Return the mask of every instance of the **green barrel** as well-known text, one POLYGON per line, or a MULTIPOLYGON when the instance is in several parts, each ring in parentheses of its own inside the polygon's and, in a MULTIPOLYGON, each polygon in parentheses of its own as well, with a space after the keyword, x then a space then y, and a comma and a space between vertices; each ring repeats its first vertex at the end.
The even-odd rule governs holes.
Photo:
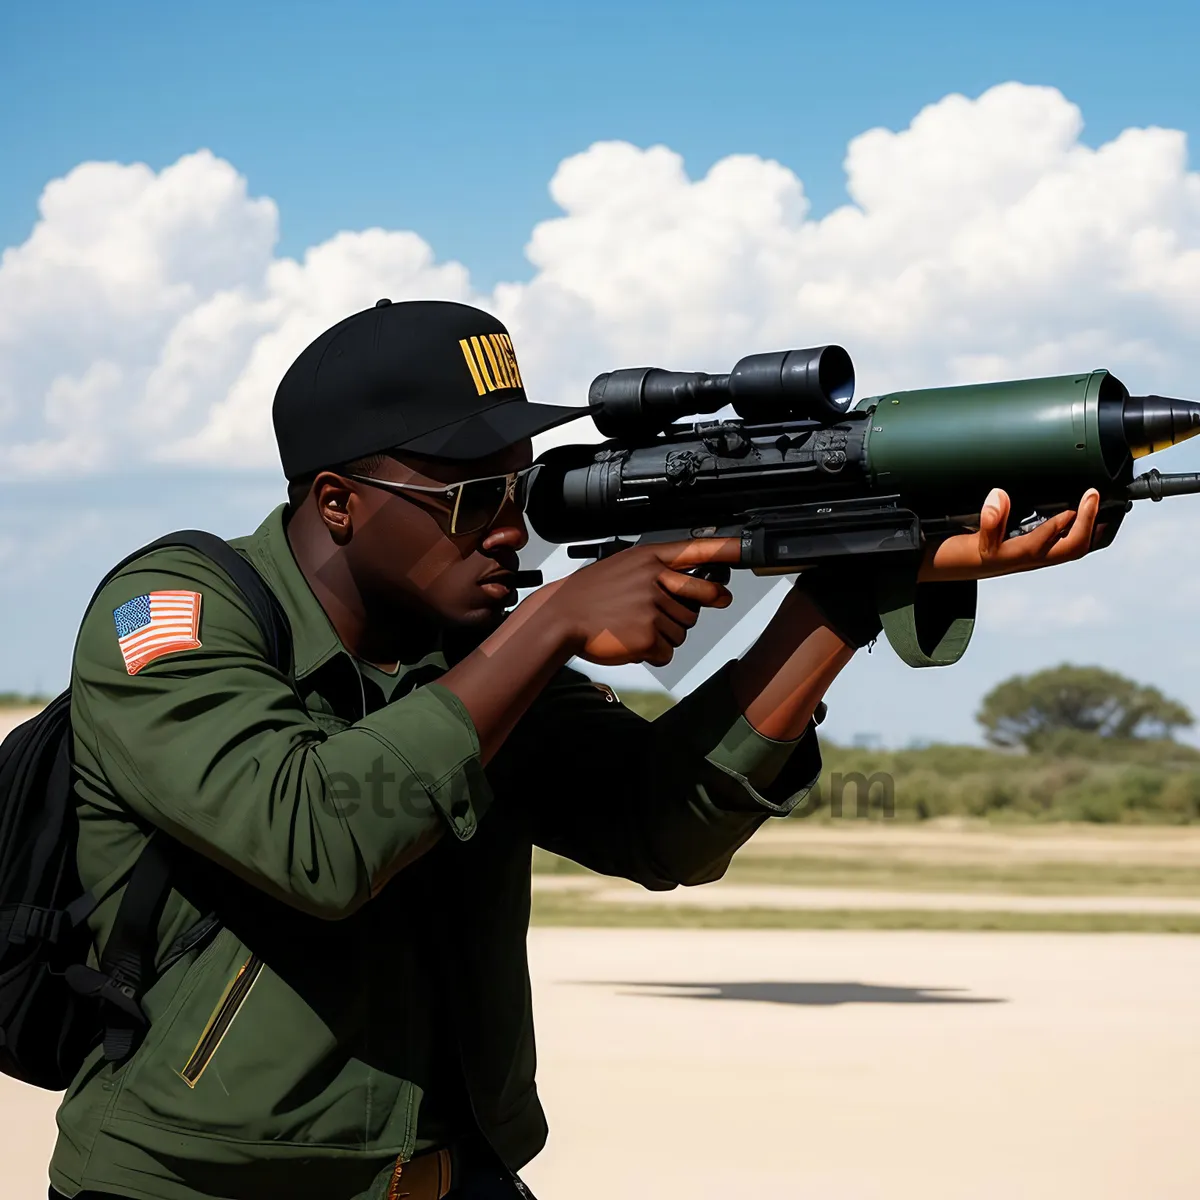
POLYGON ((975 512, 992 486, 1004 488, 1020 508, 1072 505, 1087 487, 1097 487, 1103 496, 1114 495, 1132 477, 1131 458, 1120 426, 1127 392, 1117 379, 1102 369, 1087 374, 893 393, 860 401, 857 410, 873 410, 865 442, 867 472, 875 489, 911 498, 936 497, 944 512, 975 512))

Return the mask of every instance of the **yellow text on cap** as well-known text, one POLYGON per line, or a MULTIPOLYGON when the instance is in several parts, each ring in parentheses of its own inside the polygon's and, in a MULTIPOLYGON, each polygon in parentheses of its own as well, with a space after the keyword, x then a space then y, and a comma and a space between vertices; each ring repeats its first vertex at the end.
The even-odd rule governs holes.
POLYGON ((479 395, 505 388, 523 388, 523 383, 511 341, 507 334, 487 334, 460 340, 461 349, 479 395))

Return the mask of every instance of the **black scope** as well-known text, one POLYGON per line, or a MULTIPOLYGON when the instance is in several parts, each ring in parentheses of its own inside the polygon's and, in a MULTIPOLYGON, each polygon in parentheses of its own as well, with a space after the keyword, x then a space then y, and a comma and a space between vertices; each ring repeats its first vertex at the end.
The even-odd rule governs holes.
POLYGON ((598 375, 589 388, 589 404, 595 425, 608 438, 635 440, 653 437, 681 418, 715 412, 729 404, 748 423, 762 424, 791 419, 837 420, 847 411, 853 397, 855 378, 851 358, 841 346, 830 346, 750 355, 740 360, 728 375, 669 371, 657 368, 628 368, 598 375))

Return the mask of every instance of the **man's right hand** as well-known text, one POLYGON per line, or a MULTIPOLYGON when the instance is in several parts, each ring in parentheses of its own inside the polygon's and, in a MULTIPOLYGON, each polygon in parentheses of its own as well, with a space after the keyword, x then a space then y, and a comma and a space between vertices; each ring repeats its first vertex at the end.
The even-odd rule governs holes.
POLYGON ((541 619, 559 626, 570 653, 598 665, 612 666, 645 662, 657 667, 667 665, 704 607, 724 608, 732 602, 732 594, 721 584, 686 574, 684 569, 708 563, 729 563, 738 561, 739 545, 736 539, 702 539, 693 541, 634 546, 603 559, 539 590, 541 619))
POLYGON ((684 574, 684 569, 710 563, 736 563, 741 552, 738 539, 713 539, 630 547, 541 588, 522 601, 476 650, 436 681, 457 695, 471 717, 479 740, 481 761, 486 764, 547 682, 575 655, 602 666, 644 662, 658 666, 667 665, 704 607, 726 607, 733 597, 722 584, 684 574))

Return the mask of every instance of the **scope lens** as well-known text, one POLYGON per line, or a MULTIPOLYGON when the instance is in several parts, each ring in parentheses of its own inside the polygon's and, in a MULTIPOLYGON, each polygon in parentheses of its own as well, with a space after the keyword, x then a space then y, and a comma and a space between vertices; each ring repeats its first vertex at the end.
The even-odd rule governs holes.
POLYGON ((852 362, 847 352, 841 346, 830 346, 824 348, 817 361, 818 384, 819 389, 828 400, 844 410, 848 408, 853 398, 855 385, 855 376, 852 362))
POLYGON ((848 353, 839 345, 747 356, 738 362, 730 376, 730 387, 736 412, 747 420, 765 422, 807 417, 818 418, 837 417, 846 411, 853 396, 855 379, 853 365, 848 353))

